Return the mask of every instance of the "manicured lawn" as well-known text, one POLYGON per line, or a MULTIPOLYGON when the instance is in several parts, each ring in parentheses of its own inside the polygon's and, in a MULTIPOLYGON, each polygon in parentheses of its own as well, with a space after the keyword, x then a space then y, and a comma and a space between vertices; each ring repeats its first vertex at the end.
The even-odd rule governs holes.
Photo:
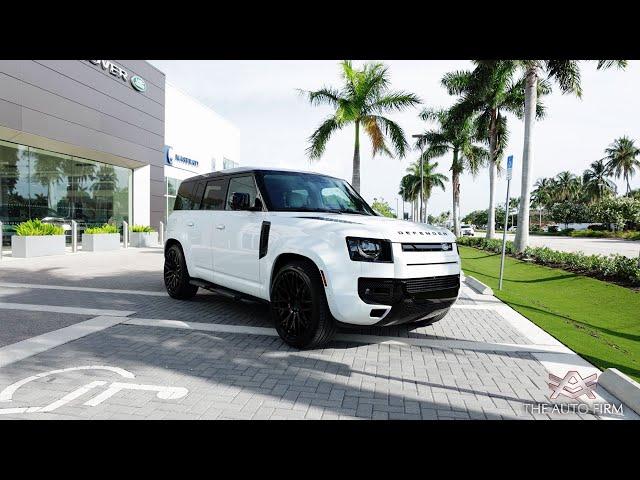
POLYGON ((562 270, 527 263, 507 257, 505 261, 505 271, 502 291, 498 290, 500 255, 461 246, 460 253, 464 272, 487 284, 493 289, 496 296, 592 363, 602 369, 613 367, 640 381, 640 293, 632 290, 562 270))

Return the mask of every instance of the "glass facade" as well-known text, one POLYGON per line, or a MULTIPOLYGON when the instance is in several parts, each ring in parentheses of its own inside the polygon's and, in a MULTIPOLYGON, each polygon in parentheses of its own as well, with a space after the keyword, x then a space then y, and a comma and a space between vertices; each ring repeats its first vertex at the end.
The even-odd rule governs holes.
POLYGON ((238 163, 231 160, 227 158, 223 158, 223 169, 229 169, 238 167, 239 165, 238 163))
POLYGON ((7 225, 13 225, 29 219, 53 217, 69 220, 76 220, 80 225, 89 226, 111 223, 121 225, 123 220, 128 221, 131 216, 132 170, 130 169, 7 142, 0 141, 0 220, 7 225))

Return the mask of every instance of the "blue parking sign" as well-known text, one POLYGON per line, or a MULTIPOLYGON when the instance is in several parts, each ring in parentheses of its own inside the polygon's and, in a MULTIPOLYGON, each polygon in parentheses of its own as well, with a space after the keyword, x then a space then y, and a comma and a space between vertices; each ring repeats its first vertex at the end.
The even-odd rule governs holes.
POLYGON ((507 178, 509 181, 512 177, 513 157, 513 155, 509 155, 507 158, 507 178))

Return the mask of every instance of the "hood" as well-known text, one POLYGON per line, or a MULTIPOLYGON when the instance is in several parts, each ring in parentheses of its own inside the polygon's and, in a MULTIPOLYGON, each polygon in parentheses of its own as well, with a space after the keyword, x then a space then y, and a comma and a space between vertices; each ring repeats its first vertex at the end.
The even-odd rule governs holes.
POLYGON ((338 226, 342 226, 346 231, 363 230, 362 236, 366 235, 375 238, 385 238, 395 242, 409 243, 407 242, 426 243, 455 242, 456 238, 453 233, 444 228, 431 225, 378 216, 373 216, 316 212, 298 212, 295 216, 299 218, 307 218, 311 221, 326 222, 338 226))

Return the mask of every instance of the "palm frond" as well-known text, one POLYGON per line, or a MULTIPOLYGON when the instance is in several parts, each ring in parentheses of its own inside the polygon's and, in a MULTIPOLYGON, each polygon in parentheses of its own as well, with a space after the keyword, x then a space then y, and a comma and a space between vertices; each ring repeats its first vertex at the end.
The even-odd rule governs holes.
POLYGON ((311 105, 315 106, 322 105, 330 105, 338 108, 345 100, 336 89, 329 87, 324 87, 316 91, 306 91, 298 88, 298 93, 306 97, 311 105))
POLYGON ((626 68, 628 64, 628 60, 598 60, 597 63, 597 68, 598 70, 603 69, 607 69, 615 66, 616 67, 620 69, 622 69, 626 68))
POLYGON ((391 145, 392 145, 396 155, 400 158, 404 157, 409 146, 402 128, 395 122, 383 116, 374 116, 386 138, 389 138, 391 145))
POLYGON ((548 78, 556 80, 561 89, 562 93, 574 93, 579 99, 582 95, 581 80, 579 63, 574 60, 546 60, 546 67, 548 78))
POLYGON ((467 71, 453 71, 445 74, 441 80, 441 84, 447 91, 451 95, 460 95, 468 88, 470 84, 472 79, 471 72, 467 71))
POLYGON ((401 111, 407 108, 415 106, 422 102, 418 96, 411 93, 403 92, 390 92, 378 98, 369 106, 368 110, 374 113, 382 113, 394 111, 401 111))
POLYGON ((306 151, 310 159, 314 160, 320 158, 324 152, 328 141, 332 134, 343 126, 343 123, 339 122, 333 115, 324 120, 314 133, 310 136, 308 140, 310 144, 306 151))
POLYGON ((372 155, 374 158, 377 153, 383 153, 393 157, 385 143, 385 138, 378 122, 378 118, 376 117, 370 116, 363 119, 363 127, 370 139, 372 144, 372 155))

